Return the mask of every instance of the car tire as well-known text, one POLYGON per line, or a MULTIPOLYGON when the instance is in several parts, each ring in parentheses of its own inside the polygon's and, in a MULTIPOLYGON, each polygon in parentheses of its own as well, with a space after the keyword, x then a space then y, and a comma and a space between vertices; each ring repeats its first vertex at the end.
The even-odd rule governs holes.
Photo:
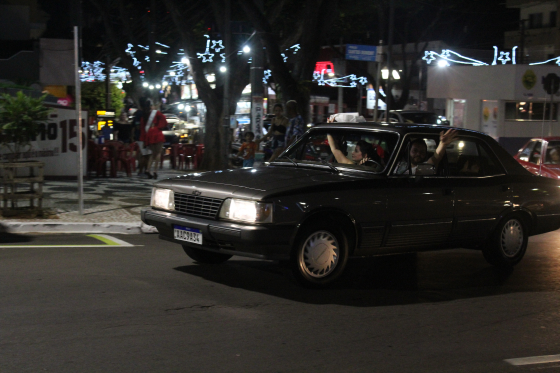
POLYGON ((332 223, 324 223, 312 224, 306 228, 299 234, 292 252, 291 261, 292 272, 297 281, 305 287, 318 288, 325 287, 333 283, 342 273, 346 267, 348 256, 348 241, 346 236, 342 230, 332 223))
POLYGON ((216 264, 221 263, 226 261, 232 257, 232 255, 225 254, 212 252, 194 248, 187 246, 183 246, 183 249, 188 256, 192 259, 199 263, 206 264, 216 264))
POLYGON ((495 266, 503 268, 511 268, 521 261, 526 251, 528 240, 528 232, 527 225, 520 215, 514 215, 509 215, 500 221, 498 225, 483 249, 483 255, 487 262, 495 266))

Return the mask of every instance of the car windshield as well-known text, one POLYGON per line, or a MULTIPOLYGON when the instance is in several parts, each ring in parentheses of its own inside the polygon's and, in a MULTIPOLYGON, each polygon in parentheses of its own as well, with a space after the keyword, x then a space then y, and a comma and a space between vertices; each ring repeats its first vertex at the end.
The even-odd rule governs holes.
POLYGON ((318 128, 312 130, 277 160, 283 162, 310 165, 320 165, 325 168, 325 163, 338 169, 340 167, 366 171, 383 172, 386 167, 398 141, 398 136, 395 132, 352 129, 336 129, 318 128))
POLYGON ((426 124, 436 124, 438 123, 438 119, 436 114, 435 113, 427 112, 425 113, 420 112, 416 113, 401 113, 402 116, 405 123, 426 124))

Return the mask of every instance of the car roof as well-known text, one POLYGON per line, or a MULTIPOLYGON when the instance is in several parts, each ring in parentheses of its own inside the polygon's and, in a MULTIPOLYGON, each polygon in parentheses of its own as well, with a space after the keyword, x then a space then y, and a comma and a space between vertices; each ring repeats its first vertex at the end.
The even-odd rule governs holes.
POLYGON ((418 132, 418 131, 430 133, 438 133, 444 130, 454 129, 478 135, 489 136, 478 131, 467 129, 440 125, 424 124, 398 123, 365 122, 336 122, 334 123, 323 123, 315 125, 313 128, 354 129, 371 129, 386 130, 396 132, 403 134, 418 132))

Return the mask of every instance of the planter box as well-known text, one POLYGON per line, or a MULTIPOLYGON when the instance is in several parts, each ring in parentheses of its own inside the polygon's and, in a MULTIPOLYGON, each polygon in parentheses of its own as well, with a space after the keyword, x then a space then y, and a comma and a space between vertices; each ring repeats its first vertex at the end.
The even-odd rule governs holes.
POLYGON ((10 216, 22 211, 42 214, 42 199, 43 195, 42 190, 43 184, 44 162, 34 161, 25 161, 21 162, 0 162, 0 189, 2 197, 2 216, 10 216), (27 202, 26 206, 19 206, 22 201, 27 202))

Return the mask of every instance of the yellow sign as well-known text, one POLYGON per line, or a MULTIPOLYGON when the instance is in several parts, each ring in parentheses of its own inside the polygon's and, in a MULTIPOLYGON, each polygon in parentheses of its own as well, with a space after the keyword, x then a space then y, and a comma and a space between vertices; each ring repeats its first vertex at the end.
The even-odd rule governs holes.
POLYGON ((522 83, 524 87, 528 90, 531 90, 535 85, 537 81, 537 77, 535 73, 531 70, 529 68, 524 74, 522 78, 522 83))
POLYGON ((97 111, 97 115, 105 115, 106 113, 106 111, 97 111))

